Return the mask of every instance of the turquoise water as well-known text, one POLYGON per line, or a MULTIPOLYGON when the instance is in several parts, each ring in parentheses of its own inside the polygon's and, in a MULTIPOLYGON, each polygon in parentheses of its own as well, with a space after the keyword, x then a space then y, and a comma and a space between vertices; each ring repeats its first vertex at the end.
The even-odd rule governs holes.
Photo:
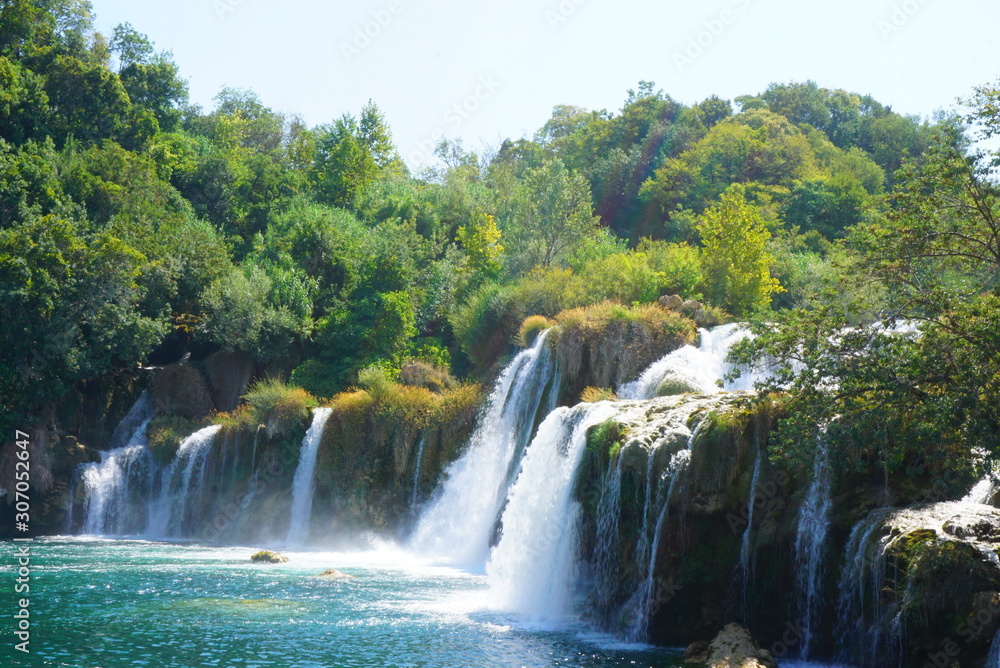
MULTIPOLYGON (((32 584, 32 662, 14 665, 93 667, 141 666, 224 667, 495 666, 626 666, 671 667, 680 665, 676 652, 615 645, 611 639, 589 633, 585 627, 541 628, 484 609, 485 577, 425 564, 390 546, 364 553, 287 552, 289 564, 259 565, 247 561, 255 549, 95 539, 58 538, 34 541, 35 567, 32 584), (330 567, 356 577, 341 581, 314 577, 330 567)), ((2 575, 14 580, 8 559, 2 575)), ((2 652, 13 652, 6 641, 2 652)))
MULTIPOLYGON (((621 644, 576 622, 544 626, 487 609, 485 577, 423 562, 390 544, 364 553, 286 552, 291 562, 278 565, 253 564, 248 561, 255 548, 63 537, 37 540, 33 544, 31 657, 13 651, 13 638, 4 629, 0 665, 104 668, 131 666, 200 668, 331 667, 597 667, 616 666, 663 668, 680 666, 679 651, 621 644), (314 576, 333 567, 353 577, 335 581, 314 576)), ((16 576, 9 557, 0 568, 0 576, 12 583, 16 576)), ((4 619, 13 608, 11 588, 4 584, 4 619)))

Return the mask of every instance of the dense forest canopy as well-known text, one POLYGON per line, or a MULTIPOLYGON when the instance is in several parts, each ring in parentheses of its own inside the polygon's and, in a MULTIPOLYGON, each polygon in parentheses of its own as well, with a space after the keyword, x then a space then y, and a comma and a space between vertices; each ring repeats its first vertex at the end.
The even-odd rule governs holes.
POLYGON ((185 82, 173 61, 130 24, 119 25, 110 36, 95 32, 90 4, 82 0, 11 0, 0 9, 0 298, 3 307, 0 394, 5 420, 16 424, 92 380, 215 350, 238 350, 318 396, 329 396, 358 382, 358 371, 375 366, 391 375, 413 359, 458 376, 485 376, 508 349, 523 318, 614 299, 629 306, 674 293, 703 300, 728 318, 757 317, 760 336, 744 355, 800 359, 810 371, 793 380, 790 366, 777 383, 797 384, 798 400, 811 417, 868 416, 887 434, 903 426, 922 438, 885 451, 906 460, 908 448, 944 443, 940 456, 972 438, 991 446, 999 432, 998 241, 995 156, 974 153, 968 140, 969 124, 990 136, 1000 127, 996 87, 974 91, 968 116, 927 121, 899 114, 869 96, 798 82, 771 85, 762 94, 682 104, 644 80, 614 113, 559 105, 534 137, 509 140, 479 156, 456 141, 440 142, 440 167, 412 175, 397 154, 388 123, 375 103, 316 127, 266 107, 252 91, 222 89, 211 112, 188 104, 185 82), (903 320, 929 324, 922 337, 833 336, 848 325, 903 320), (823 403, 830 381, 841 384, 836 403, 823 403))

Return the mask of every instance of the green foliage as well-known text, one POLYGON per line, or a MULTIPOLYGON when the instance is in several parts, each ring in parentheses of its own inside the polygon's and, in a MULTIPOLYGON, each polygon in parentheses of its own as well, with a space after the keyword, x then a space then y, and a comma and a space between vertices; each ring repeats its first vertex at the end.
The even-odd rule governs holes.
POLYGON ((72 222, 48 216, 28 219, 21 224, 0 231, 0 303, 5 313, 0 332, 8 344, 3 348, 0 396, 9 418, 15 420, 20 410, 61 396, 74 382, 135 367, 167 332, 165 314, 147 312, 143 307, 144 288, 137 282, 147 264, 144 256, 118 239, 103 232, 83 233, 72 222))
POLYGON ((737 354, 743 361, 778 360, 771 388, 789 388, 791 416, 783 423, 783 447, 792 453, 807 431, 835 418, 828 437, 844 454, 845 465, 865 467, 875 460, 889 471, 928 481, 931 487, 982 462, 980 452, 994 459, 1000 451, 996 369, 1000 358, 1000 304, 996 279, 1000 265, 996 226, 1000 195, 981 156, 964 154, 958 128, 947 128, 920 166, 909 166, 896 175, 901 186, 884 201, 885 211, 852 228, 848 240, 856 299, 811 301, 804 308, 784 314, 777 326, 761 323, 754 328, 760 337, 744 343, 737 354), (881 293, 880 316, 876 322, 854 328, 856 314, 871 309, 870 293, 881 293), (896 323, 907 323, 901 332, 892 331, 896 323))
POLYGON ((242 267, 236 267, 210 284, 202 295, 204 318, 199 329, 202 335, 225 349, 246 351, 264 362, 278 355, 282 350, 310 331, 312 306, 310 295, 313 287, 306 278, 293 271, 286 271, 277 267, 252 264, 242 267))
POLYGON ((501 257, 504 249, 500 243, 501 233, 497 226, 493 216, 485 214, 459 228, 456 238, 457 242, 464 251, 467 258, 465 270, 479 279, 494 279, 498 277, 501 269, 501 257))
POLYGON ((521 346, 527 348, 531 347, 539 334, 555 325, 555 322, 543 316, 534 315, 525 319, 521 325, 518 334, 518 340, 521 346))
POLYGON ((317 406, 317 400, 302 388, 288 385, 279 380, 271 378, 264 378, 253 383, 243 397, 247 404, 255 411, 258 424, 265 424, 270 421, 287 422, 297 422, 307 418, 311 410, 317 406))
POLYGON ((351 208, 357 205, 365 192, 379 176, 396 174, 402 172, 402 164, 392 144, 391 135, 380 110, 370 101, 362 111, 360 121, 349 115, 345 115, 330 126, 323 128, 317 142, 315 158, 311 176, 313 186, 318 200, 335 206, 351 208))
POLYGON ((768 305, 772 294, 783 289, 770 273, 773 260, 767 250, 767 242, 770 236, 764 219, 758 209, 747 202, 744 188, 732 188, 721 196, 719 205, 706 211, 698 227, 704 246, 701 256, 706 295, 711 302, 723 306, 738 317, 768 305))
POLYGON ((593 216, 589 187, 582 175, 569 171, 561 161, 553 160, 540 167, 527 170, 522 187, 507 196, 518 199, 518 204, 511 215, 502 220, 502 228, 509 241, 510 267, 513 272, 523 272, 539 265, 545 267, 554 264, 565 263, 576 250, 597 233, 598 219, 593 216))

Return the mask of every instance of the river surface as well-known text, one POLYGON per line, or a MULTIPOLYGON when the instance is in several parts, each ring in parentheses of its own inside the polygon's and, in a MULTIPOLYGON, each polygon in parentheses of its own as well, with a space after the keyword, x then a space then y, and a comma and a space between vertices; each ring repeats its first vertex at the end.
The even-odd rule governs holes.
MULTIPOLYGON (((32 633, 30 663, 6 641, 0 654, 14 657, 13 665, 64 666, 83 668, 131 666, 200 667, 488 667, 623 666, 659 668, 680 666, 680 651, 623 643, 593 631, 578 620, 541 624, 490 609, 485 576, 430 564, 388 543, 364 552, 285 552, 291 561, 277 565, 249 563, 254 548, 79 537, 61 537, 34 540, 31 588, 32 633), (331 567, 355 577, 336 580, 315 577, 331 567)), ((14 581, 12 559, 4 559, 2 576, 14 581)))

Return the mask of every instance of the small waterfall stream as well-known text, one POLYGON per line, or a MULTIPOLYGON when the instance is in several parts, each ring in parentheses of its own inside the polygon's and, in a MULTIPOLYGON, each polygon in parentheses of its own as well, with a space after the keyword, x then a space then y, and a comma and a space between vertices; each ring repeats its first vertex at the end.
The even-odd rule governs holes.
POLYGON ((291 513, 286 543, 290 545, 301 545, 308 536, 315 484, 315 470, 319 446, 326 423, 332 413, 332 408, 324 407, 314 409, 312 422, 303 439, 299 460, 293 480, 291 513))
POLYGON ((796 569, 796 585, 799 596, 800 612, 802 616, 802 640, 800 655, 804 660, 809 658, 822 602, 822 584, 825 549, 830 523, 829 517, 832 504, 832 473, 830 465, 830 452, 823 437, 818 439, 818 451, 815 457, 812 477, 799 515, 795 543, 796 569))
POLYGON ((426 439, 425 435, 421 435, 418 443, 418 447, 414 469, 413 483, 410 501, 410 508, 411 512, 416 512, 419 489, 419 482, 426 439))
POLYGON ((521 457, 531 438, 536 422, 554 409, 557 391, 545 392, 554 386, 556 370, 547 341, 550 329, 539 335, 531 348, 521 351, 504 370, 496 383, 465 451, 445 472, 445 480, 421 515, 411 537, 411 545, 418 552, 437 556, 455 564, 481 568, 488 556, 490 539, 521 457))
MULTIPOLYGON (((661 510, 652 531, 652 540, 648 552, 643 555, 639 563, 640 572, 645 571, 646 575, 630 602, 634 610, 632 622, 627 632, 627 638, 634 642, 644 642, 648 641, 649 624, 655 602, 656 583, 655 579, 656 559, 660 542, 669 518, 669 507, 675 488, 683 473, 687 468, 691 458, 691 448, 698 429, 692 434, 689 448, 674 453, 665 477, 666 483, 666 492, 661 502, 661 510)), ((644 532, 643 543, 649 543, 649 535, 644 532)))
POLYGON ((764 457, 757 446, 755 454, 755 461, 752 475, 747 508, 747 525, 741 538, 739 562, 740 566, 740 577, 741 607, 744 623, 747 621, 749 592, 751 587, 753 570, 751 562, 752 556, 751 544, 755 509, 757 502, 757 493, 762 461, 764 457))

